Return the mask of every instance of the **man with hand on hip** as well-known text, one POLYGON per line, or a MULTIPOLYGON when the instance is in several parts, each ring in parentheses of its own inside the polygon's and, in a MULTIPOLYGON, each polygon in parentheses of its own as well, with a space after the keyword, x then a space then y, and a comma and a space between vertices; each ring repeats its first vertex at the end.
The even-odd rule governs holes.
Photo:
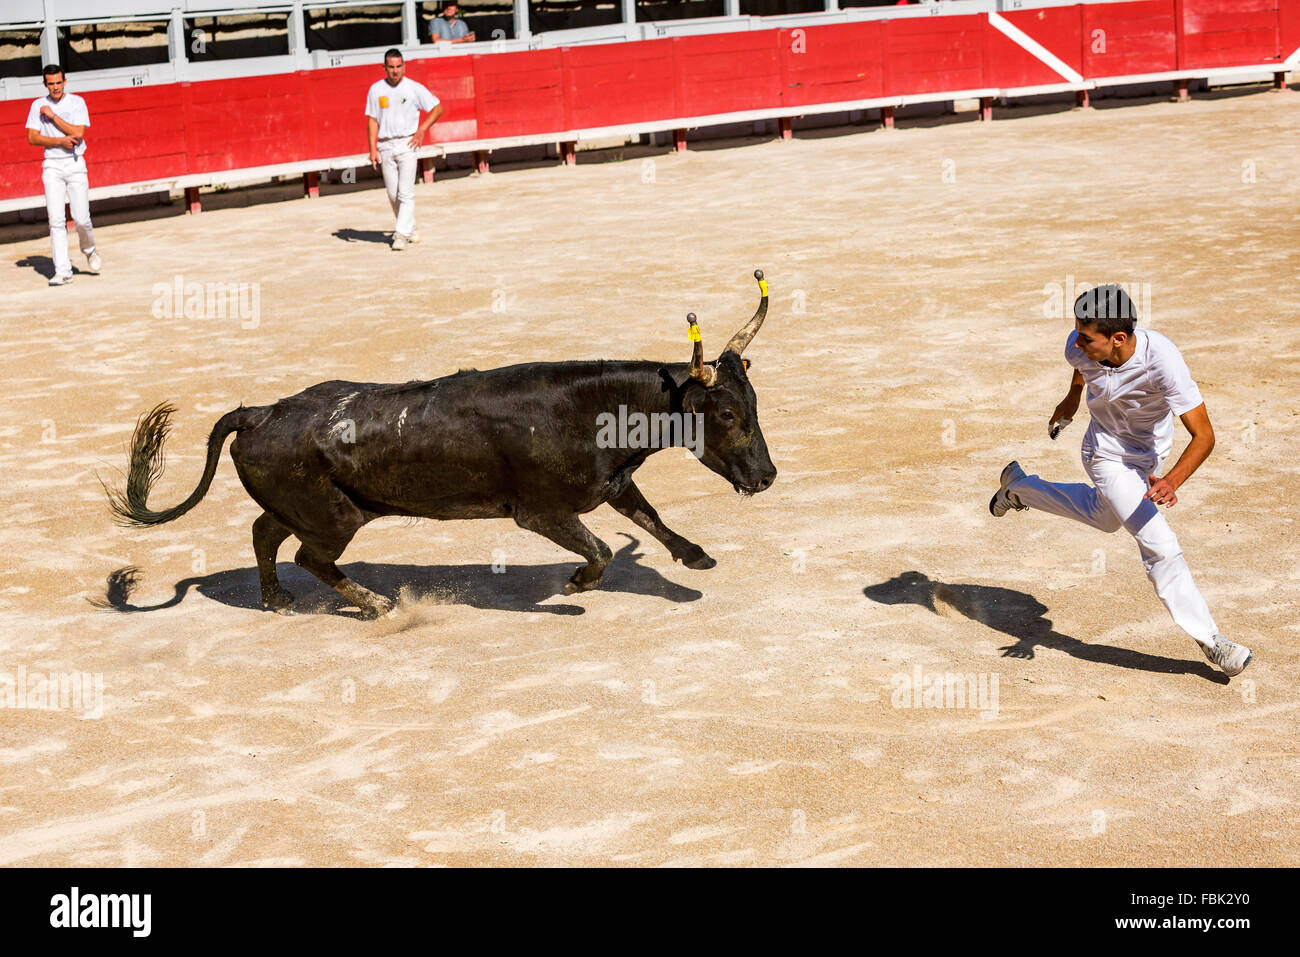
POLYGON ((444 111, 441 103, 426 87, 404 76, 404 60, 399 49, 389 49, 384 58, 386 76, 371 86, 367 98, 369 157, 372 168, 381 168, 387 193, 397 220, 391 249, 398 251, 419 240, 414 211, 414 187, 418 160, 417 151, 429 129, 444 111), (421 122, 420 112, 427 114, 421 122))
POLYGON ((1091 421, 1082 441, 1082 463, 1093 485, 1052 483, 1024 472, 1017 461, 1006 465, 988 509, 997 518, 1012 510, 1035 509, 1071 519, 1109 533, 1123 528, 1135 538, 1148 578, 1176 624, 1195 640, 1207 659, 1232 678, 1253 661, 1250 649, 1223 636, 1193 579, 1177 538, 1159 508, 1177 504, 1177 490, 1201 465, 1214 447, 1214 433, 1202 395, 1176 345, 1160 333, 1135 328, 1135 306, 1121 287, 1101 286, 1080 295, 1074 305, 1075 329, 1067 339, 1064 356, 1073 369, 1069 392, 1048 420, 1049 433, 1053 439, 1076 414, 1085 385, 1091 421), (1157 473, 1172 453, 1175 416, 1185 425, 1192 439, 1172 467, 1162 476, 1157 473))
POLYGON ((50 64, 43 67, 43 82, 48 94, 32 102, 26 124, 28 144, 44 149, 42 176, 50 228, 54 275, 49 282, 50 286, 66 285, 72 281, 72 267, 68 253, 65 202, 69 207, 77 230, 81 251, 86 256, 90 272, 99 272, 101 259, 96 249, 89 209, 88 174, 84 156, 86 149, 84 134, 90 124, 86 104, 82 98, 65 90, 66 79, 61 66, 50 64))

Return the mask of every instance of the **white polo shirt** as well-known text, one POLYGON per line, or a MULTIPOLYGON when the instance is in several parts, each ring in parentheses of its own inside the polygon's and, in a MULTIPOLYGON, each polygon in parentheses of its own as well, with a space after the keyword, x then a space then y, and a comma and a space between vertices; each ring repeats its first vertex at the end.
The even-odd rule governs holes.
POLYGON ((377 81, 370 88, 367 96, 366 115, 379 121, 378 138, 409 137, 418 129, 420 111, 429 112, 441 102, 426 87, 404 76, 396 86, 390 85, 386 78, 377 81))
POLYGON ((1070 332, 1065 349, 1066 360, 1086 379, 1086 395, 1091 421, 1082 444, 1101 457, 1119 460, 1128 457, 1156 455, 1162 461, 1172 451, 1175 416, 1180 416, 1202 404, 1203 398, 1178 349, 1168 338, 1157 332, 1138 329, 1134 333, 1136 342, 1134 354, 1118 368, 1111 368, 1088 358, 1076 345, 1077 331, 1070 332))
MULTIPOLYGON (((32 102, 27 119, 26 128, 36 130, 40 135, 50 137, 62 137, 66 135, 52 121, 42 116, 40 112, 42 106, 49 106, 54 113, 69 124, 89 127, 90 123, 85 101, 78 95, 65 92, 64 96, 56 103, 48 94, 32 102)), ((50 146, 45 148, 44 152, 46 159, 57 159, 83 156, 86 150, 86 145, 84 137, 73 151, 61 146, 50 146)))

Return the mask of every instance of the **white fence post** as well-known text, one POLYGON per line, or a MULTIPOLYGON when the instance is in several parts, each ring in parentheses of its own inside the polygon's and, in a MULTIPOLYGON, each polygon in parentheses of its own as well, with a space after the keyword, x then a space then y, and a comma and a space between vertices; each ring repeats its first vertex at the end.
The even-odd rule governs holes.
POLYGON ((304 7, 302 0, 295 0, 288 17, 288 35, 290 51, 294 59, 295 69, 302 70, 312 68, 312 56, 307 42, 304 7))
POLYGON ((529 9, 528 0, 514 0, 514 22, 516 39, 526 39, 532 36, 529 23, 529 9))
POLYGON ((54 0, 44 0, 45 26, 41 35, 41 47, 43 64, 50 64, 59 63, 58 38, 58 31, 54 9, 55 5, 54 0))
POLYGON ((416 0, 404 0, 402 9, 403 47, 409 47, 418 46, 421 42, 419 34, 419 23, 415 4, 416 0))
POLYGON ((305 20, 303 6, 301 0, 295 0, 289 13, 287 26, 289 52, 295 57, 295 65, 299 68, 305 68, 309 59, 309 52, 307 46, 305 32, 305 20))
POLYGON ((184 79, 188 71, 188 57, 186 47, 185 23, 182 10, 178 8, 172 8, 168 30, 168 38, 169 52, 175 79, 180 80, 184 79))

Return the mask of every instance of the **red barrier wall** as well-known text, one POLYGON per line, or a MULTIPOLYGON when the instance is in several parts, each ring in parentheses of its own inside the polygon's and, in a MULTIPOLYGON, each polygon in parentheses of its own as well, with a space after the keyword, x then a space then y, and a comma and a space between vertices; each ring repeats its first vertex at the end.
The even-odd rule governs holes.
POLYGON ((983 42, 984 79, 987 85, 1002 88, 1024 87, 1063 82, 1063 78, 1053 69, 1005 34, 989 24, 984 27, 983 42))
MULTIPOLYGON (((169 170, 186 167, 186 132, 182 111, 178 109, 179 85, 99 91, 87 95, 87 104, 91 114, 91 125, 87 137, 88 151, 93 150, 96 176, 106 182, 129 182, 169 175, 169 170)), ((40 151, 28 146, 31 155, 26 158, 26 174, 34 178, 39 192, 40 151)))
POLYGON ((880 21, 783 29, 777 46, 781 52, 783 102, 792 106, 840 102, 884 96, 883 36, 880 21))
POLYGON ((697 116, 769 108, 781 102, 780 30, 766 30, 744 33, 705 35, 672 39, 678 116, 697 116))
POLYGON ((472 57, 476 92, 478 136, 485 138, 520 136, 566 129, 561 61, 563 52, 557 49, 509 53, 472 57))
MULTIPOLYGON (((1083 54, 1081 9, 1077 6, 1030 10, 1008 11, 1001 14, 1004 19, 1027 34, 1077 73, 1083 74, 1083 54)), ((989 46, 985 61, 993 70, 994 85, 1003 88, 1061 82, 1061 77, 1036 58, 989 26, 989 31, 997 34, 1006 42, 999 46, 989 46)))
MULTIPOLYGON (((376 69, 367 66, 301 72, 294 75, 303 96, 302 105, 305 134, 315 145, 314 155, 324 157, 348 155, 364 151, 364 141, 358 137, 365 130, 362 101, 369 86, 376 78, 376 69)), ((412 61, 408 67, 414 68, 417 61, 412 61)))
MULTIPOLYGON (((93 184, 133 182, 171 176, 189 169, 186 141, 188 126, 178 84, 99 91, 85 94, 92 124, 87 133, 87 159, 96 163, 93 184)), ((0 156, 0 198, 41 194, 41 149, 26 144, 26 121, 31 101, 0 101, 0 141, 5 144, 0 156)))
POLYGON ((1280 28, 1282 55, 1284 58, 1300 49, 1300 0, 1280 0, 1280 28))
POLYGON ((1179 68, 1213 67, 1244 63, 1263 63, 1277 61, 1287 54, 1280 51, 1280 31, 1279 0, 1179 0, 1180 16, 1179 68))
POLYGON ((673 40, 658 40, 635 44, 616 44, 574 48, 564 51, 565 102, 568 109, 566 127, 570 129, 590 129, 649 121, 676 115, 673 40))
MULTIPOLYGON (((407 74, 433 91, 444 107, 444 112, 431 131, 430 138, 431 142, 450 142, 476 139, 483 136, 478 127, 478 87, 473 64, 460 57, 444 60, 428 60, 408 61, 407 74)), ((354 126, 357 122, 356 87, 339 90, 336 97, 337 107, 354 126)), ((356 152, 355 139, 346 141, 352 145, 345 145, 341 138, 339 151, 323 155, 338 156, 356 152)), ((374 70, 368 67, 355 68, 368 71, 373 83, 374 70)))
MULTIPOLYGON (((891 96, 934 95, 977 89, 1011 89, 1065 82, 1060 74, 980 15, 945 15, 683 37, 651 41, 408 61, 408 74, 437 93, 445 110, 431 137, 435 143, 526 136, 763 110, 778 110, 891 96)), ((88 154, 94 186, 148 181, 352 155, 365 151, 363 94, 382 73, 378 65, 91 92, 86 95, 92 118, 88 154)), ((1300 0, 1141 0, 1006 12, 1002 17, 1087 79, 1226 67, 1277 65, 1300 45, 1300 0)), ((0 199, 40 194, 40 153, 25 144, 28 102, 1 101, 0 111, 0 199)))
POLYGON ((1082 5, 1083 21, 1083 75, 1090 78, 1141 74, 1172 71, 1177 68, 1177 20, 1174 0, 1149 0, 1145 2, 1116 4, 1082 5))
POLYGON ((987 20, 981 15, 917 18, 883 21, 885 84, 888 93, 904 95, 975 89, 984 86, 983 31, 987 20))

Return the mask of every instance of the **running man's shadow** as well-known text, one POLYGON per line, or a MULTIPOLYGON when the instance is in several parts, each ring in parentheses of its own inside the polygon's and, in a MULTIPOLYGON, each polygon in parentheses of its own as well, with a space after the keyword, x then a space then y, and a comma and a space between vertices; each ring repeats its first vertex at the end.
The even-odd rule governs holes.
MULTIPOLYGON (((55 276, 55 268, 52 258, 48 256, 33 255, 16 261, 15 266, 19 268, 30 268, 47 280, 55 276)), ((72 265, 72 272, 76 275, 97 275, 72 265)))
POLYGON ((349 228, 340 228, 331 235, 346 242, 365 242, 389 245, 392 240, 392 233, 388 232, 372 230, 360 230, 349 228))
POLYGON ((907 571, 888 581, 863 588, 864 595, 879 604, 918 604, 939 615, 964 617, 1010 636, 1016 642, 1000 649, 1005 657, 1032 659, 1038 646, 1058 650, 1082 660, 1162 674, 1194 674, 1226 685, 1227 678, 1202 662, 1175 659, 1107 645, 1089 644, 1054 630, 1051 620, 1045 617, 1048 608, 1029 594, 1002 587, 966 584, 949 584, 932 580, 921 572, 907 571))
MULTIPOLYGON (((545 565, 503 565, 498 573, 491 564, 443 566, 355 563, 339 566, 350 578, 394 600, 403 587, 416 599, 430 597, 445 605, 461 604, 475 608, 561 615, 582 615, 584 607, 566 603, 542 605, 542 601, 562 593, 564 585, 578 563, 572 561, 545 565)), ((140 569, 128 565, 109 574, 105 597, 92 599, 91 604, 124 612, 154 611, 179 605, 190 589, 230 607, 261 610, 261 595, 257 569, 251 566, 176 581, 172 597, 153 605, 134 605, 130 599, 140 582, 140 569)), ((623 533, 629 540, 607 568, 599 591, 657 596, 679 603, 699 600, 704 593, 677 584, 639 562, 638 540, 623 533)), ((295 612, 357 616, 350 603, 309 573, 292 564, 280 562, 276 571, 284 587, 295 596, 295 612)))
POLYGON ((15 267, 32 269, 47 280, 55 276, 55 267, 51 257, 38 255, 26 257, 15 262, 15 267))

